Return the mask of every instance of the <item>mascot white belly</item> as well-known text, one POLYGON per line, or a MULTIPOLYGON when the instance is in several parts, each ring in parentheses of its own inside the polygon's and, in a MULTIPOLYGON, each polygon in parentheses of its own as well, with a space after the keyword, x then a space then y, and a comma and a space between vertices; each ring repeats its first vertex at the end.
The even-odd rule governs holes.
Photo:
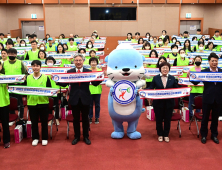
POLYGON ((136 99, 133 100, 130 104, 126 105, 122 105, 118 103, 113 99, 113 107, 116 113, 120 115, 130 115, 135 111, 136 107, 136 99))

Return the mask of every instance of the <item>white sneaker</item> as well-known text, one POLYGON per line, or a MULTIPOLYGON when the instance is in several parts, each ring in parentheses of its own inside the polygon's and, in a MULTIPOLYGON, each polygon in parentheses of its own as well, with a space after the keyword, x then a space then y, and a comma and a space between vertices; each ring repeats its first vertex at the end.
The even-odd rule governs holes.
POLYGON ((32 141, 32 146, 37 146, 39 141, 40 140, 36 139, 32 141))
POLYGON ((48 144, 48 140, 42 140, 42 145, 45 146, 48 144))
POLYGON ((48 126, 51 126, 52 120, 48 122, 48 126))
POLYGON ((12 121, 14 122, 9 122, 9 126, 11 126, 16 122, 12 121))
POLYGON ((56 124, 59 125, 60 125, 59 119, 56 119, 56 124))

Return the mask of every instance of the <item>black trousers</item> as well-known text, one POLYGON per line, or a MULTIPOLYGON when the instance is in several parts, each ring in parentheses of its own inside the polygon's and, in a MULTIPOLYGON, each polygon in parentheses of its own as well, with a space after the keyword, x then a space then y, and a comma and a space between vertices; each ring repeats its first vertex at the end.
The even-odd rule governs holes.
POLYGON ((169 135, 171 123, 172 114, 173 110, 173 107, 169 108, 166 107, 166 105, 163 107, 154 107, 154 109, 156 120, 156 125, 157 135, 160 136, 168 137, 169 135), (163 126, 163 118, 164 120, 164 129, 163 126))
POLYGON ((202 107, 203 115, 201 125, 201 127, 200 132, 202 137, 207 137, 208 133, 208 124, 210 112, 212 109, 212 120, 210 130, 211 128, 211 134, 213 137, 217 137, 218 135, 218 118, 221 108, 221 104, 217 104, 214 100, 214 103, 212 104, 203 103, 203 109, 202 107))
MULTIPOLYGON (((53 98, 53 104, 55 107, 55 118, 58 119, 59 119, 59 96, 55 97, 51 97, 53 98)), ((52 111, 50 112, 49 113, 49 114, 53 114, 53 111, 52 111)))
POLYGON ((91 106, 87 105, 83 105, 81 101, 81 100, 80 98, 77 105, 72 105, 72 113, 74 118, 73 123, 74 130, 75 134, 74 137, 76 138, 80 138, 80 113, 82 113, 82 123, 83 133, 83 137, 87 137, 88 139, 89 135, 89 132, 88 134, 89 128, 89 117, 88 119, 89 111, 89 107, 91 106))
POLYGON ((48 106, 46 107, 31 106, 27 107, 29 108, 30 117, 32 124, 32 138, 33 140, 38 139, 39 139, 38 125, 39 117, 40 117, 42 132, 42 140, 48 140, 48 116, 49 112, 48 110, 48 106))
POLYGON ((9 123, 9 106, 4 106, 6 107, 0 107, 0 119, 2 123, 3 133, 3 143, 5 144, 9 142, 10 142, 10 138, 9 123))
MULTIPOLYGON (((23 118, 24 114, 24 107, 22 97, 22 95, 10 93, 10 95, 9 93, 10 97, 14 97, 17 98, 18 102, 18 106, 20 106, 19 112, 20 112, 19 118, 23 118)), ((15 111, 10 111, 10 114, 15 114, 15 111)))

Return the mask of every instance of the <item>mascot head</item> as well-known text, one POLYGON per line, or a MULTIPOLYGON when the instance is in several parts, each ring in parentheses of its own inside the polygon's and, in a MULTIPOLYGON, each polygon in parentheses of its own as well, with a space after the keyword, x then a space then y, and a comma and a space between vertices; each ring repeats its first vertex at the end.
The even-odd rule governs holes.
POLYGON ((144 72, 145 72, 143 65, 143 61, 145 60, 145 57, 143 56, 129 44, 120 44, 117 48, 110 53, 105 59, 105 62, 107 62, 107 74, 110 80, 111 79, 112 81, 127 80, 132 81, 136 81, 140 79, 144 76, 144 72))

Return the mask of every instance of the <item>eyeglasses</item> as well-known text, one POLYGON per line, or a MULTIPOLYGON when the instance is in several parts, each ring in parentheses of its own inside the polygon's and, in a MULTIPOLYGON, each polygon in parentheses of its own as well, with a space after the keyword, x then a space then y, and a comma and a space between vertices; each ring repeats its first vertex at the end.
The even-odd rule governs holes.
POLYGON ((84 60, 73 60, 76 62, 82 62, 84 60))

